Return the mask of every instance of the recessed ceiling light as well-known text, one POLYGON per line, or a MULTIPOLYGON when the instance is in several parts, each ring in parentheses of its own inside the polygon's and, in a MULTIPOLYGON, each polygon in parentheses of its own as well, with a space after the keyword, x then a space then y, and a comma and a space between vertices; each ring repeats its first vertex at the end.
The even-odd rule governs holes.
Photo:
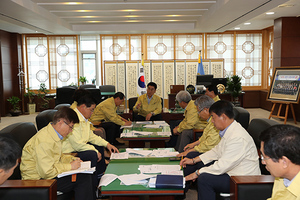
POLYGON ((281 4, 283 5, 279 5, 278 8, 291 7, 296 6, 292 4, 281 4))
POLYGON ((246 23, 243 24, 245 25, 250 25, 251 23, 250 22, 246 22, 246 23))
POLYGON ((233 29, 238 30, 240 29, 240 27, 236 27, 233 29))
POLYGON ((265 14, 269 15, 273 15, 275 13, 273 12, 268 12, 265 14))

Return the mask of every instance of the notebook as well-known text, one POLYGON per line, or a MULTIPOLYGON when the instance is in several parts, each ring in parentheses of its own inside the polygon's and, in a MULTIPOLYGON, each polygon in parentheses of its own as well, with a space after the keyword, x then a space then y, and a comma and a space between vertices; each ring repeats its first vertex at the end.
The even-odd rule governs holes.
POLYGON ((176 188, 180 189, 184 188, 185 183, 184 178, 182 175, 157 175, 156 180, 156 188, 176 188))

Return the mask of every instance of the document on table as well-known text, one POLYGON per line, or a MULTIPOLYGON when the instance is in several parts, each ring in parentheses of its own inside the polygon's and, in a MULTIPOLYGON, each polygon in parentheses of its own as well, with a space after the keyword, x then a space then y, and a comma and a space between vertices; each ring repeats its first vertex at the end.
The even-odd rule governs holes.
POLYGON ((158 128, 162 127, 158 124, 148 124, 150 125, 145 125, 144 128, 158 128))
POLYGON ((81 167, 75 170, 73 170, 67 171, 57 175, 58 179, 59 178, 70 175, 80 173, 86 173, 91 174, 95 171, 95 167, 91 168, 91 161, 84 161, 86 162, 81 162, 81 167))
POLYGON ((169 171, 180 171, 181 169, 180 165, 139 165, 139 169, 141 173, 151 174, 154 173, 165 173, 169 171))
POLYGON ((165 126, 169 126, 169 124, 164 121, 154 121, 152 122, 156 125, 165 126))
POLYGON ((117 178, 118 178, 118 176, 114 174, 104 174, 101 178, 100 182, 99 183, 98 187, 102 186, 106 186, 110 184, 112 182, 117 178))
POLYGON ((178 154, 180 153, 178 152, 172 152, 168 150, 153 150, 151 154, 149 155, 152 157, 174 157, 178 154))
POLYGON ((157 132, 157 135, 163 136, 167 136, 166 137, 171 135, 171 132, 157 132))
POLYGON ((137 156, 145 157, 151 154, 152 152, 152 150, 135 150, 130 148, 126 148, 126 152, 130 155, 128 156, 133 155, 139 155, 137 156))
POLYGON ((120 153, 112 153, 110 158, 111 160, 114 159, 128 159, 129 155, 127 152, 124 152, 120 153))
POLYGON ((136 124, 152 124, 152 121, 136 121, 136 124))
POLYGON ((155 175, 138 174, 128 174, 124 175, 118 176, 118 178, 121 182, 121 184, 128 185, 140 185, 140 184, 144 185, 148 183, 148 179, 152 177, 155 177, 155 175))
POLYGON ((128 128, 132 128, 134 126, 132 125, 124 126, 126 125, 122 126, 121 125, 120 129, 128 128))

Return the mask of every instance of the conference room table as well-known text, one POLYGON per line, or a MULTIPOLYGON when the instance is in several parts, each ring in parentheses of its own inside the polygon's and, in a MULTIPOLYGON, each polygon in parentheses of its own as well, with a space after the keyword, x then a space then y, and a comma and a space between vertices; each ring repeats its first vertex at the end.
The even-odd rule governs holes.
MULTIPOLYGON (((146 185, 121 185, 120 179, 116 179, 108 185, 100 187, 101 194, 107 196, 111 196, 113 200, 137 200, 141 198, 139 197, 145 196, 149 197, 149 200, 174 200, 176 195, 184 195, 184 189, 165 189, 151 188, 146 185)), ((139 169, 139 165, 150 165, 154 164, 169 165, 179 165, 179 161, 169 161, 168 157, 157 158, 153 157, 144 157, 140 158, 132 158, 117 160, 111 160, 107 167, 105 174, 112 174, 119 175, 140 173, 139 169)))

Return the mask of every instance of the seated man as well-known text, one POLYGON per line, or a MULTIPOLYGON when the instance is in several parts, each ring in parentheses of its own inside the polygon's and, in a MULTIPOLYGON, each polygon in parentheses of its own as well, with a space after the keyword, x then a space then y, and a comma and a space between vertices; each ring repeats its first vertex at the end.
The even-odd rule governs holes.
POLYGON ((216 86, 214 85, 210 85, 206 86, 205 96, 206 95, 212 98, 215 102, 220 100, 219 96, 218 95, 218 90, 216 86))
MULTIPOLYGON (((193 158, 200 155, 201 154, 210 150, 219 143, 220 139, 219 132, 212 122, 212 118, 209 112, 210 107, 215 103, 213 99, 208 96, 204 95, 199 97, 195 100, 195 104, 197 107, 198 112, 200 117, 208 122, 207 126, 205 128, 201 137, 196 141, 185 146, 184 148, 184 152, 178 154, 177 157, 187 156, 189 158, 193 158)), ((190 174, 196 170, 195 165, 187 165, 184 171, 186 174, 190 174)), ((182 135, 182 140, 184 139, 182 135)))
POLYGON ((286 200, 284 199, 293 200, 300 199, 300 192, 299 188, 300 184, 300 128, 290 125, 275 125, 262 132, 259 138, 261 141, 261 156, 262 164, 266 165, 266 168, 275 178, 272 194, 272 197, 267 200, 286 200))
POLYGON ((73 126, 80 121, 79 120, 75 111, 67 107, 62 107, 55 113, 52 124, 50 123, 33 136, 25 145, 23 149, 20 168, 23 181, 24 180, 55 179, 57 180, 57 190, 66 193, 71 191, 75 191, 75 200, 87 199, 94 200, 95 198, 95 193, 92 186, 92 175, 88 174, 77 174, 75 182, 72 179, 72 175, 59 178, 57 178, 57 175, 63 172, 79 168, 81 160, 70 155, 64 155, 62 152, 62 141, 68 134, 72 132, 73 126))
POLYGON ((206 126, 207 122, 199 118, 196 106, 189 92, 185 91, 181 91, 176 94, 176 98, 181 108, 185 109, 184 114, 184 119, 181 121, 177 121, 176 123, 172 123, 171 126, 172 134, 171 138, 169 142, 169 146, 172 146, 175 140, 176 144, 175 149, 179 151, 179 152, 183 152, 185 146, 194 140, 192 138, 193 133, 193 129, 204 129, 206 126), (182 137, 187 138, 191 138, 188 140, 184 140, 186 141, 181 140, 182 137), (182 135, 187 135, 187 137, 186 137, 182 135), (180 124, 177 126, 175 125, 180 124))
POLYGON ((125 119, 120 116, 116 113, 117 107, 121 105, 124 101, 125 97, 123 93, 121 92, 117 92, 113 97, 109 98, 102 102, 98 104, 94 111, 94 112, 91 117, 90 120, 93 124, 101 123, 100 126, 104 128, 106 133, 106 140, 112 144, 117 145, 121 144, 115 139, 120 136, 120 126, 127 126, 132 124, 132 122, 125 119))
POLYGON ((14 170, 18 164, 18 160, 21 156, 21 149, 19 145, 13 140, 9 138, 1 136, 0 139, 0 185, 2 184, 13 174, 14 170))
POLYGON ((219 129, 221 138, 220 142, 215 147, 199 156, 192 158, 184 158, 179 164, 185 168, 188 165, 197 165, 197 170, 190 174, 185 174, 185 181, 195 181, 197 178, 198 188, 198 199, 215 200, 216 196, 215 192, 221 192, 230 193, 230 176, 239 175, 260 175, 259 161, 256 147, 252 138, 240 124, 234 120, 233 106, 231 102, 221 100, 216 102, 211 106, 209 111, 212 116, 212 121, 217 129, 219 129))
POLYGON ((95 135, 91 129, 90 123, 88 120, 92 114, 95 108, 96 104, 94 100, 90 94, 87 94, 78 99, 77 106, 74 110, 79 118, 79 123, 75 125, 73 130, 71 134, 67 136, 65 140, 63 140, 62 145, 62 149, 63 153, 68 153, 77 152, 79 157, 84 161, 91 161, 92 167, 96 166, 96 171, 94 179, 94 186, 97 187, 97 181, 105 170, 106 166, 103 157, 105 157, 101 153, 103 146, 107 148, 110 152, 118 152, 117 148, 106 141, 99 136, 95 135))
POLYGON ((162 110, 162 105, 161 98, 155 94, 157 88, 157 84, 153 82, 149 82, 147 85, 147 93, 140 96, 139 96, 137 101, 133 109, 134 112, 138 112, 138 114, 135 119, 137 121, 152 121, 161 120, 162 118, 161 114, 162 110))

